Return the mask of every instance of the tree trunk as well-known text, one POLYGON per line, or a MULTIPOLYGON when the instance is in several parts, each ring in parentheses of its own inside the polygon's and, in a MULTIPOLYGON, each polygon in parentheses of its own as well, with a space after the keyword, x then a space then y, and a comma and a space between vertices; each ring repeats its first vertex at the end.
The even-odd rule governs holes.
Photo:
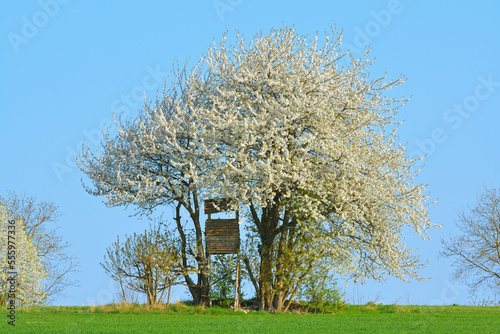
POLYGON ((172 284, 169 284, 167 298, 167 304, 168 306, 170 302, 171 290, 172 284))
POLYGON ((261 255, 260 253, 261 261, 260 290, 259 310, 265 310, 274 311, 272 304, 272 288, 273 276, 272 269, 273 259, 273 255, 272 238, 266 238, 265 245, 261 245, 261 255))
POLYGON ((283 300, 284 294, 282 290, 275 292, 272 305, 273 309, 278 312, 278 311, 281 312, 282 311, 284 306, 284 302, 283 300))
POLYGON ((153 294, 152 290, 150 286, 148 286, 146 287, 147 295, 147 304, 148 306, 153 305, 153 294))
POLYGON ((274 294, 276 287, 272 287, 275 280, 273 272, 274 256, 274 241, 278 233, 279 207, 279 195, 276 194, 275 201, 266 208, 263 208, 261 217, 259 218, 255 209, 252 204, 250 207, 252 215, 261 239, 261 244, 259 247, 259 253, 261 261, 260 266, 259 289, 258 298, 259 296, 259 301, 258 306, 259 310, 267 310, 272 312, 281 311, 283 303, 276 303, 277 308, 275 308, 274 298, 274 294))
POLYGON ((197 266, 199 271, 196 285, 188 274, 184 274, 185 282, 192 297, 194 305, 205 306, 209 306, 208 285, 208 264, 206 259, 203 254, 203 243, 201 237, 202 236, 201 227, 199 221, 199 210, 193 211, 186 202, 179 201, 176 207, 176 214, 175 219, 178 231, 181 238, 181 251, 182 263, 184 268, 188 268, 188 259, 187 240, 181 222, 180 210, 183 205, 189 212, 194 224, 197 237, 197 243, 196 256, 197 266))

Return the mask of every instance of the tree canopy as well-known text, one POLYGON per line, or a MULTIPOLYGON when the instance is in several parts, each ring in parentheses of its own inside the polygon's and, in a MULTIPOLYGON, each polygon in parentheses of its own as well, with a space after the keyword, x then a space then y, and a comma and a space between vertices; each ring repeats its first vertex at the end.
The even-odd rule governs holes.
MULTIPOLYGON (((178 220, 180 207, 186 209, 195 226, 196 250, 187 247, 183 253, 195 256, 201 271, 207 263, 200 260, 203 248, 199 211, 201 200, 209 198, 229 198, 234 208, 247 211, 252 252, 245 257, 246 268, 255 288, 261 309, 283 310, 293 298, 302 280, 307 276, 318 261, 328 261, 330 270, 363 280, 367 277, 379 279, 388 274, 401 278, 416 277, 421 264, 411 250, 401 240, 403 226, 409 226, 423 239, 432 223, 428 219, 425 186, 411 182, 418 173, 413 167, 416 160, 408 157, 396 134, 398 123, 395 119, 396 113, 407 100, 387 97, 384 92, 403 83, 403 79, 369 78, 368 70, 373 63, 367 56, 357 59, 341 48, 341 34, 327 33, 321 43, 318 34, 312 39, 298 35, 295 29, 288 27, 265 34, 259 33, 248 43, 237 34, 235 45, 229 45, 225 34, 220 44, 214 43, 191 71, 180 68, 174 71, 172 84, 155 103, 148 103, 135 120, 123 120, 118 123, 119 135, 113 139, 106 135, 100 154, 84 150, 78 163, 94 185, 87 190, 92 194, 106 196, 108 205, 135 205, 145 213, 160 205, 171 204, 176 207, 178 220)), ((177 223, 181 239, 185 232, 177 223)))

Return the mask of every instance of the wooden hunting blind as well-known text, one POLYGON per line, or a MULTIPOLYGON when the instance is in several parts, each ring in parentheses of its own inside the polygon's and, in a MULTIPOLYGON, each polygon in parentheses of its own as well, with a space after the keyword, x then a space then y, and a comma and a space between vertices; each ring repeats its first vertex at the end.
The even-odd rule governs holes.
MULTIPOLYGON (((211 294, 210 278, 211 266, 211 255, 220 254, 237 254, 237 261, 235 287, 234 307, 235 311, 239 306, 239 301, 238 296, 240 295, 241 285, 239 281, 240 257, 239 249, 240 245, 239 220, 239 212, 237 209, 235 219, 212 219, 211 214, 231 211, 228 199, 211 199, 204 202, 204 210, 208 217, 205 223, 205 237, 207 258, 209 263, 209 297, 211 294)), ((210 296, 209 300, 210 306, 212 301, 210 296)))
POLYGON ((236 219, 212 219, 210 214, 230 211, 229 210, 229 202, 226 200, 206 200, 204 206, 206 215, 208 213, 208 218, 205 223, 205 236, 207 253, 212 254, 238 254, 240 244, 239 221, 239 214, 236 210, 236 219))

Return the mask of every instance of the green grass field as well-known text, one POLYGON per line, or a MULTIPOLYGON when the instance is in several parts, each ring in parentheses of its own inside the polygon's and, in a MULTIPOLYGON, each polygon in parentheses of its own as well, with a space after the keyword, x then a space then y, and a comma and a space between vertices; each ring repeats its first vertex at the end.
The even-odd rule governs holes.
POLYGON ((15 328, 7 324, 8 318, 4 316, 0 329, 0 333, 15 332, 22 333, 239 333, 420 333, 500 333, 500 307, 446 306, 397 306, 387 305, 348 306, 337 314, 303 314, 297 313, 275 314, 251 311, 245 313, 216 308, 204 309, 197 307, 188 307, 181 304, 171 306, 168 310, 160 309, 147 309, 143 306, 130 307, 114 306, 92 307, 29 307, 17 309, 15 328))

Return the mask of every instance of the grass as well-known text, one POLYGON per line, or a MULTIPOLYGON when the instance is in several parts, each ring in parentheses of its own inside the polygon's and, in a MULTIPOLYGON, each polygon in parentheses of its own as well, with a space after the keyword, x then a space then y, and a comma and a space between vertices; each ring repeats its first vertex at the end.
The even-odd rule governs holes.
POLYGON ((236 312, 227 309, 194 307, 180 303, 164 307, 149 307, 142 305, 109 305, 93 307, 17 307, 15 328, 7 325, 7 317, 2 317, 4 323, 0 323, 0 333, 6 333, 10 330, 20 333, 197 333, 205 332, 219 333, 362 333, 498 333, 500 328, 500 307, 454 306, 405 306, 368 304, 360 306, 347 306, 336 314, 310 314, 299 311, 271 314, 264 312, 249 311, 245 313, 240 311, 236 312))

